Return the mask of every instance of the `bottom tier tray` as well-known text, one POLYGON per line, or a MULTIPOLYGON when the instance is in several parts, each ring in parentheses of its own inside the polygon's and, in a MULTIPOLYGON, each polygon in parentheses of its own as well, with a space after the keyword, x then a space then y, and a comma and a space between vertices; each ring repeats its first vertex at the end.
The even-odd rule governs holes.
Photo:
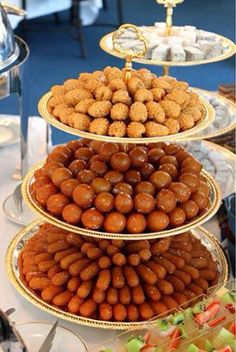
MULTIPOLYGON (((20 254, 26 243, 39 229, 39 225, 43 224, 42 220, 37 220, 19 232, 11 242, 7 251, 6 258, 6 266, 9 277, 12 283, 19 293, 30 302, 39 308, 60 318, 76 323, 92 327, 111 329, 117 329, 122 330, 130 328, 141 327, 144 322, 144 318, 142 321, 128 322, 123 322, 107 321, 84 317, 70 313, 55 306, 49 304, 45 302, 29 288, 25 284, 22 280, 19 265, 20 254)), ((192 234, 201 241, 211 255, 217 266, 218 276, 217 285, 223 285, 226 281, 228 277, 228 266, 226 258, 220 244, 211 233, 200 227, 199 228, 192 230, 192 234)))

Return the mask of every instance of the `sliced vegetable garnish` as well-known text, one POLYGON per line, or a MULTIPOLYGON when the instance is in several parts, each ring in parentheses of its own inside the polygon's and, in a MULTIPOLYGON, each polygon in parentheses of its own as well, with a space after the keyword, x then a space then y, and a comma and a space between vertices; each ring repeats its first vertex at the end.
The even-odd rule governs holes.
POLYGON ((185 352, 200 352, 198 347, 196 345, 192 344, 187 348, 187 351, 185 352))
POLYGON ((234 339, 234 335, 228 330, 226 328, 222 328, 219 333, 218 337, 220 337, 220 338, 225 340, 226 341, 232 340, 234 339))
POLYGON ((205 343, 205 348, 207 352, 213 352, 214 350, 214 348, 212 344, 209 340, 206 340, 205 343))
POLYGON ((229 330, 230 330, 231 333, 235 336, 236 336, 236 322, 233 322, 235 323, 231 323, 233 324, 231 325, 229 330))
POLYGON ((143 340, 144 338, 145 343, 148 343, 150 338, 151 334, 148 330, 145 334, 143 340))
POLYGON ((235 300, 234 299, 233 295, 230 293, 229 292, 225 293, 221 298, 221 301, 226 304, 230 303, 234 303, 235 300))
POLYGON ((126 346, 127 352, 140 352, 142 348, 143 346, 144 348, 145 343, 138 338, 133 338, 127 342, 126 346))
POLYGON ((185 339, 186 337, 187 339, 187 333, 184 327, 184 325, 183 325, 179 327, 181 333, 181 337, 185 339))
POLYGON ((141 352, 158 352, 158 347, 157 347, 153 345, 148 345, 144 346, 141 350, 141 352))
POLYGON ((184 314, 180 312, 179 312, 177 313, 176 313, 172 316, 171 320, 171 324, 172 323, 175 325, 179 325, 177 324, 183 323, 184 319, 184 314))
POLYGON ((229 312, 233 314, 234 313, 236 312, 236 308, 235 303, 229 303, 225 305, 225 308, 229 310, 229 312))
POLYGON ((160 330, 163 331, 167 331, 169 329, 170 325, 169 321, 165 319, 158 319, 156 323, 160 330))
POLYGON ((211 314, 209 311, 206 311, 195 315, 195 320, 201 325, 205 324, 206 323, 210 320, 211 314))
POLYGON ((216 318, 208 323, 208 326, 213 327, 217 326, 217 325, 226 319, 227 318, 223 315, 221 316, 216 318))
POLYGON ((220 301, 215 301, 206 306, 206 311, 210 312, 210 319, 213 319, 216 315, 218 312, 220 308, 220 301))
POLYGON ((181 332, 179 328, 180 327, 177 327, 171 337, 169 346, 170 350, 171 348, 173 349, 175 348, 176 350, 179 346, 181 341, 180 340, 182 339, 178 338, 181 336, 181 332))
POLYGON ((224 347, 224 348, 219 350, 218 352, 233 352, 230 346, 228 346, 224 347))

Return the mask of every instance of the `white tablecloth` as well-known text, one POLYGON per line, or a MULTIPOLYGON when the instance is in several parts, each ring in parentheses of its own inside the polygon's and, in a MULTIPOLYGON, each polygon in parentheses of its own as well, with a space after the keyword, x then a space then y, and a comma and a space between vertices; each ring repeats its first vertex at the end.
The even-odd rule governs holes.
MULTIPOLYGON (((0 239, 1 243, 0 248, 0 309, 6 310, 11 307, 15 307, 16 311, 12 316, 12 318, 15 322, 38 321, 55 321, 55 318, 47 313, 40 310, 28 302, 17 292, 9 281, 5 269, 5 265, 4 261, 7 248, 10 241, 16 234, 21 227, 6 219, 1 206, 0 209, 0 239)), ((8 147, 0 148, 0 160, 1 164, 0 175, 0 195, 1 203, 9 195, 10 195, 16 186, 17 182, 12 180, 11 176, 20 160, 19 143, 8 147)), ((115 336, 116 332, 114 331, 90 328, 60 320, 60 324, 69 328, 80 335, 86 342, 89 347, 94 347, 115 336)), ((207 224, 207 228, 211 230, 212 233, 219 234, 219 228, 216 221, 212 221, 207 224)), ((33 158, 37 162, 37 151, 33 158)), ((38 151, 41 158, 42 151, 38 151)), ((31 136, 30 141, 34 138, 31 136)))
MULTIPOLYGON (((26 10, 27 12, 26 18, 31 19, 39 17, 44 16, 58 12, 59 14, 61 11, 68 10, 71 6, 72 0, 57 0, 59 1, 51 0, 27 0, 26 4, 27 4, 26 10)), ((99 11, 102 7, 102 0, 87 0, 80 3, 80 12, 81 20, 83 25, 91 25, 96 19, 99 13, 99 11)), ((15 28, 22 19, 23 18, 13 15, 9 15, 9 18, 12 28, 15 28)), ((20 7, 22 6, 22 0, 8 0, 7 3, 20 7)))

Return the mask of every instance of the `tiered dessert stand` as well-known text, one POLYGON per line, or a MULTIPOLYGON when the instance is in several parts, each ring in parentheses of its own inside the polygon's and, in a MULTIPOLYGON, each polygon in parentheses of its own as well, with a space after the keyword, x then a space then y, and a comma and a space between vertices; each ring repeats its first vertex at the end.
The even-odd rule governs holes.
MULTIPOLYGON (((218 266, 219 276, 219 284, 224 284, 228 276, 228 265, 223 251, 219 243, 212 234, 199 226, 211 218, 217 211, 221 202, 221 192, 215 180, 206 172, 202 170, 202 176, 208 184, 210 193, 208 210, 193 221, 177 228, 158 232, 142 233, 132 235, 124 233, 110 233, 98 231, 94 231, 68 224, 50 215, 40 208, 30 193, 30 186, 33 180, 34 171, 41 166, 39 164, 28 173, 23 182, 22 189, 23 198, 29 207, 41 218, 20 231, 10 244, 7 252, 6 263, 9 276, 16 289, 28 300, 39 308, 63 319, 89 326, 111 329, 126 329, 133 327, 141 326, 144 322, 121 322, 105 321, 86 318, 68 313, 46 303, 39 297, 32 293, 24 284, 21 280, 18 264, 19 253, 28 239, 35 234, 40 224, 46 221, 56 226, 81 235, 99 238, 130 240, 163 238, 161 237, 172 236, 192 230, 194 235, 201 240, 211 253, 218 266)), ((178 134, 163 137, 143 138, 117 138, 97 135, 77 130, 64 125, 56 120, 48 111, 47 104, 50 97, 50 92, 43 96, 39 102, 39 111, 42 117, 48 122, 58 128, 78 136, 90 139, 122 143, 147 143, 165 141, 165 142, 191 140, 192 136, 199 132, 211 124, 214 119, 214 109, 202 98, 202 103, 205 109, 205 116, 202 121, 193 128, 188 131, 182 132, 178 134)), ((128 28, 134 30, 138 37, 142 40, 144 47, 138 54, 133 53, 131 50, 125 53, 126 61, 126 79, 130 79, 130 74, 132 67, 132 59, 136 56, 141 57, 146 47, 146 42, 138 28, 131 25, 124 25, 114 35, 115 43, 118 36, 128 28)), ((122 51, 117 44, 118 50, 122 51)))

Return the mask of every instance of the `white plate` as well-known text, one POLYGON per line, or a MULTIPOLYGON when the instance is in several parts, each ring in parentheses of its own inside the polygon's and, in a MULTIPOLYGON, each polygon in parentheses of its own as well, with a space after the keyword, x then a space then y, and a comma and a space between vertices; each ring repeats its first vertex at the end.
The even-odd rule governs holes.
POLYGON ((10 195, 4 200, 3 205, 3 211, 6 217, 10 220, 17 224, 25 226, 29 224, 31 222, 36 219, 35 215, 25 203, 23 201, 23 212, 21 213, 17 210, 13 197, 13 195, 10 195))
POLYGON ((0 117, 0 147, 2 147, 14 144, 19 142, 20 140, 20 126, 19 122, 15 121, 11 118, 4 118, 0 117))
MULTIPOLYGON (((28 322, 16 324, 16 328, 19 333, 23 339, 29 351, 30 352, 38 352, 38 351, 46 337, 53 325, 53 324, 41 322, 28 322)), ((53 342, 52 348, 50 352, 64 352, 68 351, 75 352, 83 352, 87 351, 87 347, 84 341, 76 334, 68 329, 58 326, 56 332, 53 342)))

